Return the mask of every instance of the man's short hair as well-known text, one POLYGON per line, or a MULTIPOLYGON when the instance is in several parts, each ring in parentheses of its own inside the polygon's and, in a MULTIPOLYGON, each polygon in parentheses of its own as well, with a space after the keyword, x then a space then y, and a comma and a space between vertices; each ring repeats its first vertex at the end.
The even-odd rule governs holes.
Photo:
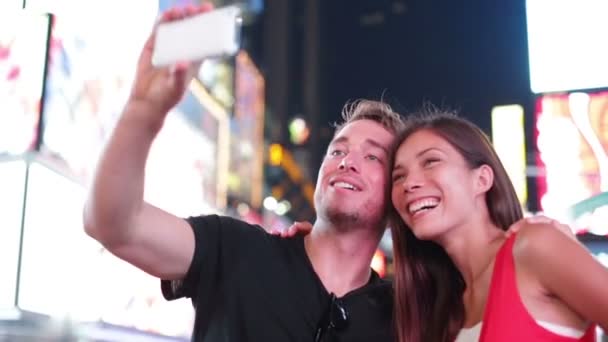
POLYGON ((405 122, 401 116, 391 108, 391 106, 384 102, 364 99, 360 99, 345 104, 341 114, 343 121, 335 125, 335 130, 334 137, 348 124, 358 120, 368 120, 376 122, 395 135, 405 128, 405 122))

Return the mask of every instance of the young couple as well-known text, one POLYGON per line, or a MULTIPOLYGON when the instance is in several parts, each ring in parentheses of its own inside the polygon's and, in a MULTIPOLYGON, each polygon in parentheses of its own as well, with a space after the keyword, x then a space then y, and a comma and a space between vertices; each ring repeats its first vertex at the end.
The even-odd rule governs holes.
MULTIPOLYGON (((228 217, 213 215, 179 218, 143 201, 144 170, 149 149, 169 110, 180 101, 197 66, 183 62, 166 69, 155 69, 150 63, 154 40, 153 33, 141 54, 131 95, 101 158, 84 212, 85 231, 118 257, 161 279, 163 294, 169 299, 191 297, 196 313, 193 341, 453 341, 462 328, 472 327, 483 321, 481 340, 492 341, 510 340, 591 341, 594 323, 608 329, 608 292, 600 287, 608 282, 608 272, 578 243, 554 227, 546 218, 524 221, 513 187, 489 142, 478 128, 454 116, 437 112, 405 122, 385 104, 366 100, 345 108, 345 122, 336 131, 320 169, 315 192, 316 221, 310 234, 288 238, 268 234, 261 228, 228 217), (392 229, 396 267, 394 285, 382 280, 368 267, 387 223, 392 229), (515 226, 520 232, 507 237, 504 231, 515 226)), ((206 7, 170 10, 163 15, 162 21, 175 20, 211 9, 206 7)))

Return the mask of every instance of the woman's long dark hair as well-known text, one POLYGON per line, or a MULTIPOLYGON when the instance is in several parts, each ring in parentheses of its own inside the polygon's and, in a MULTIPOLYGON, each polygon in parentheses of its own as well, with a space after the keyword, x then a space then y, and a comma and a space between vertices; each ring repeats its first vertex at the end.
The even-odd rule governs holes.
POLYGON ((395 309, 396 334, 398 342, 443 341, 453 342, 464 321, 464 307, 462 298, 465 287, 464 280, 450 258, 441 246, 431 241, 418 240, 411 231, 396 214, 392 214, 391 225, 395 272, 394 278, 395 294, 395 309))
MULTIPOLYGON (((393 250, 395 269, 395 312, 396 334, 398 342, 453 342, 464 324, 465 314, 463 295, 466 285, 461 274, 443 248, 434 242, 418 240, 393 208, 389 217, 393 243, 393 250)), ((494 183, 486 194, 486 202, 491 221, 504 230, 524 216, 514 188, 504 168, 486 135, 475 125, 449 111, 444 111, 428 106, 420 113, 410 119, 395 145, 395 152, 408 137, 421 130, 428 130, 441 137, 453 146, 463 157, 472 170, 486 164, 494 171, 494 183)))

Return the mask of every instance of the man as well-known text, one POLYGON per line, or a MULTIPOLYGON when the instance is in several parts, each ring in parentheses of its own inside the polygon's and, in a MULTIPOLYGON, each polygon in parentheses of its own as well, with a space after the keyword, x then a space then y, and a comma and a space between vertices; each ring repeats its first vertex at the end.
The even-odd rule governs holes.
MULTIPOLYGON (((154 38, 152 33, 141 54, 131 95, 100 160, 84 213, 84 224, 87 233, 120 258, 161 279, 163 293, 167 299, 190 297, 197 313, 192 339, 198 341, 328 341, 335 337, 342 341, 392 341, 392 286, 370 269, 370 262, 384 230, 389 188, 389 152, 396 134, 403 124, 400 117, 380 102, 362 101, 344 109, 345 123, 337 129, 320 169, 315 194, 317 216, 312 233, 287 240, 268 234, 262 229, 234 219, 215 215, 193 217, 183 220, 143 201, 144 171, 150 146, 158 133, 169 110, 180 101, 197 66, 183 63, 164 69, 156 69, 150 64, 154 38)), ((169 10, 160 21, 175 20, 209 10, 207 6, 194 9, 169 10)))

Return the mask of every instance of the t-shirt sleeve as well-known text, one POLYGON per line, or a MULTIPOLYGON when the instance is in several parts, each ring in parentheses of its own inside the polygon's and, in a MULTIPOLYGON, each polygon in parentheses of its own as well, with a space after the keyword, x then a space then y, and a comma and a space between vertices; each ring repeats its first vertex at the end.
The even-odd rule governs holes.
POLYGON ((181 298, 191 298, 195 304, 200 302, 199 296, 208 297, 219 292, 226 276, 232 271, 238 268, 238 263, 244 260, 253 246, 261 244, 267 239, 267 235, 261 227, 252 225, 226 216, 210 215, 204 216, 190 217, 186 219, 193 230, 195 239, 195 248, 192 261, 185 277, 180 280, 161 280, 161 290, 166 300, 173 300, 181 298))

